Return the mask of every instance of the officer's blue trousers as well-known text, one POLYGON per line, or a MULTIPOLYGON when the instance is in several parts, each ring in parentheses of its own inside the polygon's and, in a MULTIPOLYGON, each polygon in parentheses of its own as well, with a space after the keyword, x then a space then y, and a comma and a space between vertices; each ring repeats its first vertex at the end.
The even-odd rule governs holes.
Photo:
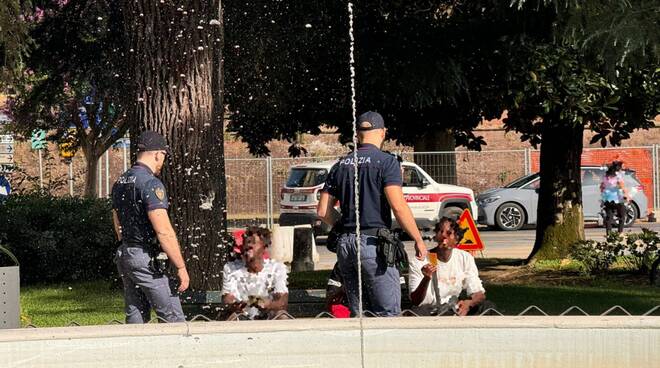
MULTIPOLYGON (((380 316, 398 316, 401 311, 401 292, 399 272, 395 267, 388 267, 384 259, 377 256, 377 237, 361 234, 360 240, 361 252, 361 263, 363 287, 363 298, 370 311, 380 316)), ((338 242, 337 255, 340 271, 342 275, 351 313, 354 317, 359 314, 359 288, 356 235, 349 233, 340 235, 338 242)))
POLYGON ((151 258, 147 251, 139 247, 130 247, 123 245, 117 249, 116 260, 118 271, 123 280, 125 305, 126 323, 145 323, 149 321, 152 306, 158 317, 168 322, 184 322, 185 318, 178 295, 173 292, 167 276, 154 271, 150 264, 151 258))

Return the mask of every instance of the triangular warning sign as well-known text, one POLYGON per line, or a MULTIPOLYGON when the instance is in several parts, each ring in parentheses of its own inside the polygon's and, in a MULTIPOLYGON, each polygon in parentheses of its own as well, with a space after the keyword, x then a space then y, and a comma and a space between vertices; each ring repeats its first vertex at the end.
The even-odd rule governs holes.
POLYGON ((475 223, 468 209, 465 209, 459 218, 458 223, 461 228, 465 230, 464 236, 463 237, 457 248, 462 250, 471 251, 482 250, 484 249, 484 245, 477 230, 475 223))

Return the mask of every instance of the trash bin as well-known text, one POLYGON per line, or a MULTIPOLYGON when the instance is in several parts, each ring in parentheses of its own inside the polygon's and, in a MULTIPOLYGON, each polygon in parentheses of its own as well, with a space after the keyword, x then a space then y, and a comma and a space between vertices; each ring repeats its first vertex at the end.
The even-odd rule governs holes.
POLYGON ((0 329, 20 328, 20 285, 19 266, 18 261, 14 255, 6 248, 0 245, 0 254, 4 254, 14 262, 14 266, 0 267, 0 329))

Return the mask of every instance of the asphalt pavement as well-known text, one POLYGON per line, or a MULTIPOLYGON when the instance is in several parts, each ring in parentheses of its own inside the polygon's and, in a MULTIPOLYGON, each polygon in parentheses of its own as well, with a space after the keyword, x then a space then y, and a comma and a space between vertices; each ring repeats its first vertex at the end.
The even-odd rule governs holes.
MULTIPOLYGON (((483 257, 490 258, 518 258, 523 259, 527 257, 531 251, 535 240, 535 229, 526 229, 512 232, 492 230, 485 227, 479 227, 479 232, 482 240, 485 246, 483 253, 483 257)), ((319 236, 317 247, 320 261, 315 266, 316 269, 332 269, 336 259, 336 255, 328 251, 323 242, 324 238, 319 236)), ((604 240, 605 232, 605 228, 587 224, 585 230, 585 235, 587 239, 604 240)), ((642 227, 648 228, 655 231, 660 231, 660 223, 656 223, 639 222, 628 228, 625 229, 626 232, 641 232, 642 227)), ((406 241, 405 244, 409 255, 413 254, 414 246, 412 241, 406 241)), ((429 248, 433 245, 427 243, 429 248)))

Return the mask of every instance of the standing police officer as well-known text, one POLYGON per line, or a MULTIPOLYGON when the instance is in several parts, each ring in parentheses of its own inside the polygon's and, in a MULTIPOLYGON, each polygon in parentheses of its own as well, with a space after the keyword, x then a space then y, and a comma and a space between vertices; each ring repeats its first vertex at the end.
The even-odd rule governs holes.
MULTIPOLYGON (((366 297, 372 312, 381 316, 395 316, 400 314, 401 297, 400 278, 398 270, 387 262, 384 256, 378 254, 378 238, 379 230, 390 229, 392 223, 391 210, 404 232, 405 230, 415 242, 416 257, 421 260, 426 257, 426 248, 411 211, 404 198, 402 190, 402 179, 400 165, 395 156, 381 151, 381 147, 385 139, 386 132, 382 116, 375 112, 367 112, 358 117, 358 137, 359 143, 357 149, 358 165, 360 225, 360 237, 361 267, 366 297)), ((329 174, 319 201, 317 214, 325 222, 333 226, 331 212, 338 200, 341 207, 341 224, 344 230, 338 240, 337 254, 340 271, 343 278, 352 315, 357 315, 359 310, 359 289, 357 259, 357 246, 354 183, 354 161, 352 152, 334 165, 329 174)))
POLYGON ((112 194, 113 218, 114 228, 120 243, 116 255, 117 267, 123 281, 126 319, 126 323, 145 323, 149 321, 151 308, 155 310, 158 317, 169 322, 180 322, 185 320, 178 294, 172 292, 169 281, 156 257, 160 253, 159 244, 177 270, 177 276, 180 282, 178 292, 188 289, 189 278, 176 236, 168 216, 168 200, 163 183, 155 176, 160 173, 169 150, 164 138, 156 132, 146 131, 139 136, 137 163, 118 178, 113 187, 112 194))

